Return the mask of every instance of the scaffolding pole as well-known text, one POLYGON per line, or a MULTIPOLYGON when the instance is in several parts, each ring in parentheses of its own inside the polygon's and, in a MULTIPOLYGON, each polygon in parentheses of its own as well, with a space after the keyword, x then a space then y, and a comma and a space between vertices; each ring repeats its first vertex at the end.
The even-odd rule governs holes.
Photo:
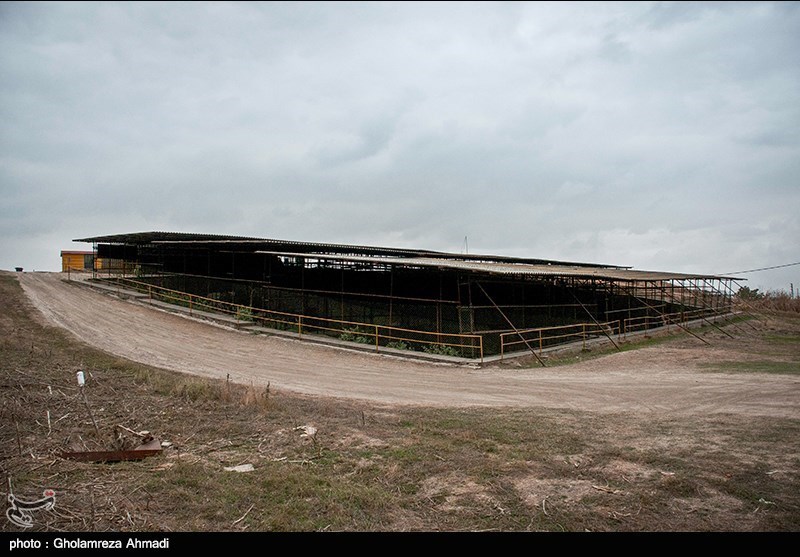
MULTIPOLYGON (((643 304, 648 308, 651 309, 658 315, 667 322, 672 321, 664 314, 654 307, 651 306, 645 301, 631 293, 630 295, 637 300, 643 304)), ((689 334, 693 336, 707 345, 711 345, 707 341, 694 333, 679 323, 673 321, 673 323, 682 329, 689 334)))
POLYGON ((546 367, 544 361, 537 355, 535 350, 531 347, 529 343, 515 326, 489 295, 479 282, 475 281, 475 283, 481 290, 487 298, 517 334, 529 349, 534 356, 541 365, 542 367, 546 367))
MULTIPOLYGON (((740 299, 739 302, 745 306, 752 309, 755 313, 757 311, 756 308, 740 299)), ((765 313, 774 315, 769 308, 762 308, 761 312, 762 311, 765 313)), ((754 313, 747 313, 752 317, 757 320, 759 320, 758 316, 754 313)), ((739 285, 737 281, 733 280, 732 279, 732 283, 736 284, 741 289, 741 285, 739 285)), ((727 290, 733 291, 729 286, 727 290)), ((753 329, 757 330, 754 326, 753 329)), ((766 319, 764 322, 766 323, 766 319)))
MULTIPOLYGON (((723 297, 724 300, 726 297, 731 301, 728 305, 731 313, 733 312, 733 301, 731 295, 732 291, 728 288, 729 292, 727 295, 723 291, 716 288, 711 284, 710 284, 704 279, 702 279, 705 285, 713 290, 723 297)), ((748 313, 749 316, 757 320, 757 317, 748 313)), ((758 330, 750 324, 749 326, 755 330, 758 330)), ((721 280, 720 280, 720 285, 725 283, 721 280)), ((738 328, 734 322, 733 326, 738 328)))
MULTIPOLYGON (((732 335, 724 330, 714 323, 710 321, 701 315, 701 319, 715 328, 730 338, 736 338, 732 335)), ((671 303, 675 304, 674 294, 670 294, 665 291, 663 292, 668 295, 672 298, 671 303)), ((664 290, 662 286, 662 290, 664 290)))
POLYGON ((584 310, 598 327, 607 337, 618 351, 622 350, 621 349, 609 334, 606 330, 597 320, 572 291, 569 292, 575 300, 584 310))

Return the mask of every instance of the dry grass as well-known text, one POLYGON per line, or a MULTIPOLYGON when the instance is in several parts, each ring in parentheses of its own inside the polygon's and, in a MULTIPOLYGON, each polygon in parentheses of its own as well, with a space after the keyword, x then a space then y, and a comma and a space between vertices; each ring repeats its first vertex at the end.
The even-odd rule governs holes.
POLYGON ((784 291, 768 291, 764 293, 759 293, 738 300, 738 302, 743 308, 760 312, 770 313, 775 312, 782 312, 792 314, 800 314, 800 297, 793 297, 788 293, 784 291))
MULTIPOLYGON (((12 273, 0 273, 0 399, 2 403, 0 453, 3 486, 11 478, 15 496, 35 500, 48 487, 56 491, 56 507, 33 513, 34 531, 586 531, 797 531, 800 526, 800 423, 795 420, 718 415, 692 418, 657 415, 611 415, 538 409, 448 409, 395 407, 295 395, 163 371, 108 355, 76 342, 61 331, 38 323, 12 273), (118 441, 114 434, 117 424, 134 431, 146 430, 171 445, 159 456, 140 461, 111 464, 73 462, 57 456, 61 450, 108 448, 118 441), (99 438, 74 380, 77 368, 87 371, 87 398, 99 429, 99 438), (252 463, 254 471, 239 474, 224 468, 252 463), (313 438, 297 428, 315 426, 313 438)), ((778 338, 765 351, 796 352, 796 332, 777 329, 774 320, 768 334, 778 338)), ((3 518, 0 531, 21 531, 3 518)))

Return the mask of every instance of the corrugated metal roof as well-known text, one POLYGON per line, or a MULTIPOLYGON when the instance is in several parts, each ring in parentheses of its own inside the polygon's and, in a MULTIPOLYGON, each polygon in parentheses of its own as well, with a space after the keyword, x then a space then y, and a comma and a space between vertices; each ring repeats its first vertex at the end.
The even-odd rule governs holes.
POLYGON ((90 237, 72 240, 78 242, 145 245, 149 244, 166 245, 227 245, 232 247, 236 245, 250 249, 255 248, 261 251, 293 250, 298 253, 307 253, 349 255, 357 254, 374 256, 425 257, 471 261, 510 263, 515 264, 520 263, 538 265, 563 265, 592 268, 627 268, 616 266, 592 263, 584 263, 478 254, 457 254, 427 250, 340 244, 303 242, 249 237, 167 232, 159 232, 155 231, 90 237))
POLYGON ((79 242, 148 245, 146 244, 213 246, 223 245, 244 247, 256 253, 264 253, 289 257, 298 257, 412 267, 429 267, 453 269, 502 275, 559 276, 631 281, 710 279, 743 280, 734 277, 667 272, 635 270, 628 267, 538 259, 475 254, 458 254, 425 250, 341 244, 317 243, 224 235, 152 231, 91 237, 73 240, 79 242))
POLYGON ((443 269, 450 269, 506 275, 553 276, 565 276, 581 278, 593 278, 613 280, 632 281, 684 280, 695 279, 728 279, 741 280, 733 277, 638 270, 609 267, 587 267, 571 265, 512 263, 489 261, 460 260, 452 258, 373 256, 335 255, 319 253, 307 253, 276 251, 258 251, 258 253, 287 257, 302 257, 307 259, 332 260, 346 262, 362 262, 377 265, 390 265, 412 267, 431 267, 443 269))
POLYGON ((149 231, 147 232, 125 233, 121 234, 97 236, 78 239, 74 239, 75 242, 133 244, 141 244, 150 243, 158 241, 215 241, 227 240, 246 241, 264 241, 258 238, 224 235, 187 233, 156 231, 149 231))

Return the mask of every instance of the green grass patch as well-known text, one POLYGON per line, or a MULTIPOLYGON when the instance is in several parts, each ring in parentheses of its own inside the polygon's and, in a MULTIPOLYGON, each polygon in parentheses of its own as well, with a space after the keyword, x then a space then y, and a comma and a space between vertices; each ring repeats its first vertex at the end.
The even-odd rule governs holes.
POLYGON ((800 335, 765 335, 764 338, 766 341, 772 344, 784 345, 785 344, 800 344, 800 335))
POLYGON ((199 464, 182 464, 152 475, 145 484, 145 492, 159 494, 157 503, 161 512, 173 516, 175 520, 188 525, 190 530, 208 530, 210 525, 217 524, 220 530, 228 530, 239 518, 244 517, 238 524, 254 531, 312 531, 326 529, 347 530, 358 524, 366 529, 379 528, 385 509, 392 497, 380 483, 361 484, 334 474, 327 466, 277 462, 260 465, 251 473, 240 473, 225 471, 222 466, 212 468, 199 464))
POLYGON ((800 373, 800 362, 787 362, 767 360, 759 360, 757 361, 724 361, 712 363, 703 363, 698 366, 703 370, 709 372, 742 373, 758 373, 781 374, 795 375, 800 373))

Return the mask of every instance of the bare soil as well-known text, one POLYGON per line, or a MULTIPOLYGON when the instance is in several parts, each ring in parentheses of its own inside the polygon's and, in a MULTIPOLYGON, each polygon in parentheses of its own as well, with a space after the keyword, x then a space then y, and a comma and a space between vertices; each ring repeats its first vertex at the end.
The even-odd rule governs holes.
MULTIPOLYGON (((547 369, 526 358, 486 366, 435 364, 244 332, 163 311, 68 282, 58 273, 0 273, 0 469, 5 498, 38 499, 46 489, 55 491, 55 507, 32 512, 32 532, 71 531, 743 531, 797 532, 800 528, 800 317, 789 315, 762 315, 756 320, 694 330, 710 344, 684 334, 625 344, 621 353, 608 346, 550 356, 547 369), (62 451, 129 449, 142 429, 169 443, 161 455, 131 463, 78 462, 63 458, 62 451), (86 371, 88 400, 76 386, 75 370, 86 371), (254 471, 239 474, 226 469, 250 463, 254 471)), ((25 530, 0 516, 0 531, 14 535, 25 530)))
POLYGON ((755 373, 709 373, 701 365, 718 361, 748 360, 759 340, 747 334, 747 324, 740 325, 741 333, 732 339, 713 329, 704 333, 711 346, 687 335, 676 342, 608 355, 601 358, 553 368, 523 367, 517 362, 482 367, 424 363, 391 356, 364 353, 273 336, 256 335, 181 316, 86 289, 64 281, 59 273, 22 273, 19 278, 28 297, 47 320, 67 330, 87 344, 130 360, 166 369, 245 384, 264 385, 298 393, 406 405, 447 406, 537 407, 588 411, 681 414, 723 413, 800 419, 800 381, 796 376, 755 373))

